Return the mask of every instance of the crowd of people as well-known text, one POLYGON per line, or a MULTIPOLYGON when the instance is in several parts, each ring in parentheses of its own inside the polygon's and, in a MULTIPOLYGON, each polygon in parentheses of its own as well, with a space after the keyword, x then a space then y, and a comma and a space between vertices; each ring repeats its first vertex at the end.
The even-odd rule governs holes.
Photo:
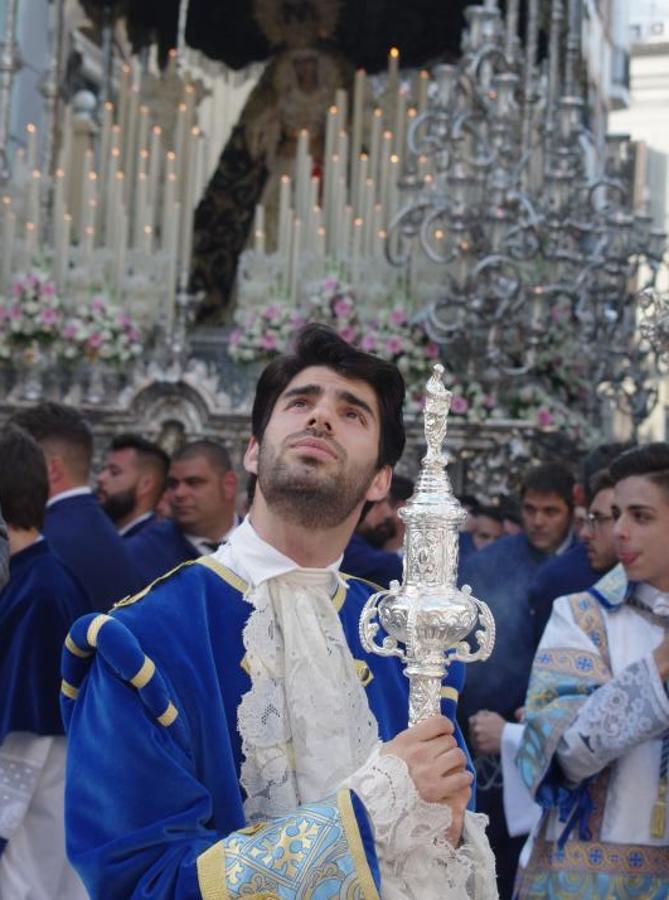
POLYGON ((393 472, 404 448, 402 378, 394 367, 350 347, 323 326, 302 331, 294 351, 270 364, 258 383, 242 487, 223 440, 194 439, 171 456, 141 434, 117 435, 95 469, 92 431, 80 411, 48 401, 15 413, 0 437, 0 586, 0 861, 0 900, 226 896, 331 896, 443 898, 666 897, 669 890, 669 839, 665 823, 669 764, 669 444, 594 448, 579 470, 552 462, 529 468, 517 497, 486 503, 462 496, 469 515, 460 537, 459 581, 492 609, 498 633, 488 661, 450 667, 439 717, 407 727, 408 685, 398 661, 367 654, 358 640, 359 611, 371 592, 401 578, 404 527, 399 511, 414 492, 411 479, 393 472))

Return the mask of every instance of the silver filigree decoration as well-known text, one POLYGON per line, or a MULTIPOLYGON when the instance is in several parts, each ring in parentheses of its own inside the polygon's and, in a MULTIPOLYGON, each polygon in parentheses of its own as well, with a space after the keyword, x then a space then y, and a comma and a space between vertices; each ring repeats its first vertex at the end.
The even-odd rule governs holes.
POLYGON ((405 664, 405 670, 410 682, 409 721, 414 724, 440 712, 441 687, 451 661, 473 662, 486 659, 493 650, 495 635, 494 619, 487 605, 473 596, 468 585, 461 590, 457 586, 458 552, 458 532, 466 513, 455 497, 445 467, 443 444, 446 435, 451 396, 443 381, 444 369, 437 363, 426 387, 424 426, 427 449, 413 496, 399 514, 406 523, 404 546, 404 569, 402 583, 392 582, 390 589, 372 595, 363 608, 359 628, 362 645, 368 651, 384 656, 398 656, 405 664), (475 650, 465 639, 475 630, 475 650), (380 644, 376 639, 382 628, 385 634, 380 644))

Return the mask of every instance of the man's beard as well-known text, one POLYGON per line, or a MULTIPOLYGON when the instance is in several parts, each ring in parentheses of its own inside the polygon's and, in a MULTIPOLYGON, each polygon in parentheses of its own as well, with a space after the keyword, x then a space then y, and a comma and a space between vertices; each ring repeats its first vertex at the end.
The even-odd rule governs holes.
POLYGON ((376 525, 371 527, 365 525, 364 521, 357 529, 359 534, 373 547, 377 549, 382 549, 386 543, 397 536, 397 525, 393 519, 387 518, 376 525))
POLYGON ((136 505, 136 489, 132 487, 108 496, 101 503, 102 508, 112 521, 116 523, 128 517, 133 511, 136 505))
POLYGON ((348 470, 346 451, 325 433, 315 429, 310 429, 287 437, 278 451, 266 441, 260 443, 258 462, 258 483, 268 507, 288 520, 305 528, 320 530, 336 527, 346 520, 357 506, 363 501, 377 470, 376 464, 371 464, 365 469, 348 470), (339 469, 327 471, 321 461, 313 458, 290 461, 286 459, 285 452, 289 446, 304 437, 316 438, 330 445, 338 457, 339 469))

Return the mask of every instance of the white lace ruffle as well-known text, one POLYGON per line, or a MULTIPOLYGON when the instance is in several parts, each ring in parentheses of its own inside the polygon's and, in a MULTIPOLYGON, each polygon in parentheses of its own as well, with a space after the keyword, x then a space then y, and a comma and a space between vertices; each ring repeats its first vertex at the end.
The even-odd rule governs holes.
POLYGON ((378 741, 378 729, 354 665, 338 614, 331 600, 333 576, 329 570, 299 570, 268 580, 251 590, 246 598, 254 606, 243 635, 253 687, 242 699, 237 716, 244 757, 240 778, 246 793, 245 810, 249 821, 286 814, 302 803, 319 800, 332 792, 367 760, 378 741))
POLYGON ((427 803, 418 795, 405 762, 390 754, 380 754, 377 748, 368 760, 346 783, 362 800, 372 823, 380 868, 383 900, 494 900, 498 897, 495 875, 495 861, 485 833, 487 816, 466 812, 462 843, 456 851, 445 836, 452 821, 452 813, 447 805, 427 803))

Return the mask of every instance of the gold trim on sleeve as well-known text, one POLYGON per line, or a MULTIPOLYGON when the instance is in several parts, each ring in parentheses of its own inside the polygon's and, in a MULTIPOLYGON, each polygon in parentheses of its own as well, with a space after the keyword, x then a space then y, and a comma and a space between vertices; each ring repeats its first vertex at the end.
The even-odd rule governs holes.
POLYGON ((170 701, 165 711, 161 715, 157 717, 157 721, 163 726, 168 727, 175 721, 178 715, 178 711, 172 702, 170 701))
POLYGON ((452 687, 448 686, 443 686, 441 689, 441 698, 451 700, 457 703, 459 699, 459 694, 458 690, 452 687))
POLYGON ((100 614, 93 619, 88 627, 86 636, 88 644, 93 647, 97 647, 97 641, 99 632, 103 626, 107 621, 111 621, 111 616, 104 614, 100 614))
POLYGON ((347 789, 342 789, 337 796, 337 802, 345 834, 360 884, 362 900, 380 900, 380 896, 377 890, 367 859, 361 837, 350 794, 347 789))
POLYGON ((135 675, 130 680, 130 682, 135 688, 140 689, 146 686, 153 676, 155 672, 155 663, 147 656, 145 656, 143 664, 135 675))
POLYGON ((223 841, 222 840, 215 843, 197 857, 196 862, 198 884, 203 900, 230 900, 230 895, 226 887, 225 864, 225 857, 223 841))
POLYGON ((76 644, 69 633, 68 633, 65 639, 65 646, 68 651, 79 658, 85 659, 93 655, 92 651, 84 651, 76 644))
POLYGON ((73 700, 77 699, 79 693, 79 689, 75 687, 63 679, 61 683, 61 692, 67 697, 73 700))

